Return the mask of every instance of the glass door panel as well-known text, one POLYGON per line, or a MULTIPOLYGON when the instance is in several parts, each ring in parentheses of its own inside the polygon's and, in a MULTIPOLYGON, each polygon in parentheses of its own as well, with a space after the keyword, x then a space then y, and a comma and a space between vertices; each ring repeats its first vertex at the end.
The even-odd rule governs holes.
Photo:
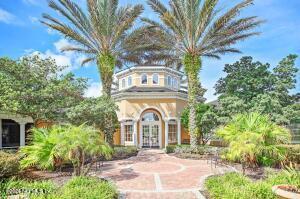
POLYGON ((151 128, 151 147, 159 147, 159 126, 157 125, 152 125, 151 128))
POLYGON ((150 126, 148 125, 142 125, 142 135, 143 147, 150 147, 150 126))

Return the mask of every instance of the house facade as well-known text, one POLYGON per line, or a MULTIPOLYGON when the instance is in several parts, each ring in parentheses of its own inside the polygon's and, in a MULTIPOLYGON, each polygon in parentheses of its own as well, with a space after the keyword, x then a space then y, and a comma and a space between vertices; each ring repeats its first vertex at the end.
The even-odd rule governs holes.
POLYGON ((187 104, 187 91, 182 86, 181 82, 184 76, 182 72, 163 66, 137 66, 121 71, 115 74, 116 86, 112 95, 114 99, 119 107, 117 114, 120 124, 120 128, 115 135, 114 140, 115 144, 130 146, 136 146, 140 148, 163 148, 170 144, 179 144, 189 142, 189 134, 182 128, 180 121, 180 117, 183 110, 187 104))

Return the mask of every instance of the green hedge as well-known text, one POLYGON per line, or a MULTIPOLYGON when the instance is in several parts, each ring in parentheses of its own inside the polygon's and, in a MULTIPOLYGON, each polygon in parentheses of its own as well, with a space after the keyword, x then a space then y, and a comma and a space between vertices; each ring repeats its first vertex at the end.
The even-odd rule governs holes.
POLYGON ((259 180, 255 182, 246 177, 241 174, 235 173, 229 173, 222 176, 216 176, 210 177, 206 180, 205 185, 211 198, 218 199, 247 199, 251 198, 256 199, 274 199, 277 197, 273 194, 272 190, 272 186, 280 184, 284 184, 299 185, 300 181, 300 178, 296 177, 291 179, 286 172, 282 172, 277 174, 271 174, 264 180, 259 180))
POLYGON ((175 151, 175 147, 176 149, 177 145, 168 145, 166 148, 166 153, 174 153, 175 151))
POLYGON ((296 145, 280 145, 285 149, 286 155, 286 160, 289 164, 290 163, 300 164, 300 144, 296 145))
POLYGON ((128 158, 134 156, 136 156, 138 152, 138 151, 137 147, 133 146, 115 146, 114 149, 113 155, 113 159, 121 159, 128 158))
POLYGON ((0 179, 16 175, 18 174, 20 168, 19 161, 19 157, 16 153, 12 153, 8 152, 0 151, 0 179))

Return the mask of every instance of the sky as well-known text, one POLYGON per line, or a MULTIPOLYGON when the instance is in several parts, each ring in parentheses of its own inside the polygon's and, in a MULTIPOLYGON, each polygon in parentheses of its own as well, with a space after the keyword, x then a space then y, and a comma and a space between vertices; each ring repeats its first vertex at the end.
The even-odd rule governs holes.
MULTIPOLYGON (((80 63, 84 58, 84 55, 72 53, 62 53, 60 50, 63 46, 69 43, 63 36, 48 28, 39 22, 43 13, 49 13, 55 16, 59 16, 49 8, 46 0, 0 0, 0 57, 4 56, 16 59, 24 55, 40 53, 44 57, 53 57, 59 65, 69 65, 64 72, 73 72, 77 77, 89 78, 89 87, 86 92, 86 96, 99 96, 101 92, 101 84, 96 66, 92 63, 81 68, 80 63)), ((256 30, 261 31, 261 35, 249 39, 236 45, 243 53, 241 54, 233 54, 222 56, 222 60, 206 59, 203 60, 203 67, 200 73, 200 77, 202 84, 207 90, 205 96, 209 102, 216 99, 214 86, 218 79, 226 75, 223 71, 224 65, 236 62, 243 56, 251 56, 256 60, 265 63, 270 63, 274 68, 281 59, 290 54, 296 54, 300 55, 300 0, 256 0, 254 5, 241 13, 241 16, 258 16, 266 22, 256 30)), ((141 3, 146 7, 143 16, 158 20, 156 14, 151 11, 145 0, 120 0, 120 5, 141 3)), ((219 7, 225 9, 229 8, 241 0, 220 0, 219 7)), ((298 73, 297 77, 298 81, 297 86, 291 93, 300 92, 300 78, 298 73)), ((74 0, 80 5, 85 7, 85 0, 74 0)), ((300 63, 300 57, 296 63, 299 69, 300 63)), ((168 0, 162 0, 166 4, 168 0)))

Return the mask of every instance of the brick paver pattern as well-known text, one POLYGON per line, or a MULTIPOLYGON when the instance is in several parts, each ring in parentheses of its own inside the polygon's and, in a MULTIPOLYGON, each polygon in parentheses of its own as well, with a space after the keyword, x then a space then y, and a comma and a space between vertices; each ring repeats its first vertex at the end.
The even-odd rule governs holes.
POLYGON ((199 190, 203 189, 203 183, 205 178, 210 175, 222 173, 229 171, 231 171, 231 168, 218 166, 216 167, 206 160, 194 160, 182 159, 166 154, 161 150, 141 150, 137 156, 124 160, 113 161, 105 162, 100 172, 95 173, 97 176, 103 178, 114 181, 121 194, 121 198, 136 199, 145 199, 149 198, 154 199, 195 199, 204 198, 204 197, 199 190))

